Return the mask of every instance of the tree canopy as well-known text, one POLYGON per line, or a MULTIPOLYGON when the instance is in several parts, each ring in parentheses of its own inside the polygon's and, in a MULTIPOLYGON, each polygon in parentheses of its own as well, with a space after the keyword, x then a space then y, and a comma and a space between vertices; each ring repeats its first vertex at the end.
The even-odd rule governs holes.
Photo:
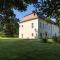
POLYGON ((3 12, 8 9, 14 8, 19 10, 22 11, 27 9, 28 4, 34 3, 33 4, 37 2, 37 0, 0 0, 0 11, 3 12))
POLYGON ((28 5, 33 3, 34 4, 38 1, 36 0, 0 0, 0 16, 2 16, 2 21, 0 21, 1 25, 0 23, 0 26, 4 28, 1 29, 4 30, 5 35, 10 37, 15 36, 13 35, 18 33, 19 26, 17 22, 18 21, 15 17, 15 15, 13 11, 13 8, 20 11, 24 11, 28 9, 27 8, 28 5))
POLYGON ((30 4, 33 4, 36 9, 36 12, 40 13, 41 15, 50 16, 59 16, 60 14, 60 0, 40 0, 40 2, 37 0, 0 0, 0 15, 4 18, 2 20, 3 24, 5 27, 4 26, 5 30, 6 36, 7 34, 10 36, 14 33, 12 31, 14 30, 17 23, 15 19, 15 13, 14 15, 13 8, 19 10, 19 11, 23 11, 27 10, 27 6, 30 4), (12 19, 13 17, 14 19, 12 19), (11 32, 12 33, 10 33, 10 32, 11 32), (8 34, 8 33, 9 33, 9 34, 8 34))
POLYGON ((48 16, 56 15, 56 16, 60 15, 60 0, 40 0, 40 2, 39 2, 34 5, 36 8, 37 12, 41 12, 39 13, 43 15, 44 14, 48 16))
MULTIPOLYGON (((42 15, 44 13, 48 15, 52 15, 56 14, 59 15, 60 13, 58 12, 60 8, 60 0, 40 0, 40 2, 37 1, 39 0, 0 0, 0 11, 1 13, 5 13, 8 9, 12 9, 13 8, 21 11, 25 11, 26 10, 28 5, 33 3, 34 5, 35 3, 35 7, 39 9, 41 11, 42 10, 43 11, 42 15), (42 2, 42 3, 41 4, 41 2, 42 2)), ((41 12, 40 11, 40 13, 41 13, 41 12)))

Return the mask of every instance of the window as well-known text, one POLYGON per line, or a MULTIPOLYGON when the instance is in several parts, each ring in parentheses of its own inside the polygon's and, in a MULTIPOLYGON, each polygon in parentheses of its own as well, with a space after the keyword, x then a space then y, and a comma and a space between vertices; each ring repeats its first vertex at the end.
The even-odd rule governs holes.
POLYGON ((41 21, 40 23, 40 29, 41 27, 41 21))
POLYGON ((44 37, 44 32, 43 35, 44 37))
POLYGON ((19 26, 20 28, 20 25, 19 26))
POLYGON ((45 37, 47 37, 47 32, 45 32, 45 37))
POLYGON ((43 24, 43 30, 44 28, 44 22, 43 24))
POLYGON ((34 27, 34 23, 32 23, 32 29, 34 27))
POLYGON ((40 38, 42 38, 42 33, 40 33, 40 38))
POLYGON ((21 35, 22 37, 23 39, 23 34, 21 35))
POLYGON ((45 24, 45 29, 47 29, 47 24, 45 24))
POLYGON ((33 36, 34 36, 33 32, 32 35, 33 36))
POLYGON ((23 25, 22 26, 23 28, 23 25))
POLYGON ((37 32, 36 35, 37 37, 37 32))
POLYGON ((39 38, 42 38, 42 33, 39 33, 39 38))

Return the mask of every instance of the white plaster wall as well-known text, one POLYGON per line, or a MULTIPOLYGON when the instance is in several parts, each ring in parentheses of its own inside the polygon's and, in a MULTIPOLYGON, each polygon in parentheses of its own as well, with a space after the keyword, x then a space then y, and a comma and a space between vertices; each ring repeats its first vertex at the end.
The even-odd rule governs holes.
POLYGON ((56 36, 59 36, 59 30, 58 26, 54 25, 52 25, 52 35, 53 37, 56 33, 56 36))
POLYGON ((40 37, 40 33, 42 33, 42 37, 46 37, 45 36, 46 31, 47 33, 51 30, 47 27, 49 26, 47 22, 41 19, 39 19, 39 25, 38 23, 39 27, 39 39, 40 37), (44 28, 43 26, 44 24, 44 28), (40 27, 40 25, 41 25, 41 26, 40 27), (49 30, 49 31, 48 32, 48 30, 49 30))
POLYGON ((36 19, 32 20, 20 23, 19 26, 19 38, 20 38, 23 39, 35 39, 36 36, 36 34, 38 39, 40 37, 40 33, 44 34, 43 35, 44 38, 45 36, 45 32, 47 32, 49 38, 50 38, 56 34, 58 37, 59 35, 59 28, 57 26, 50 23, 48 23, 45 21, 41 19, 37 20, 39 19, 36 19), (34 27, 32 29, 32 23, 34 23, 34 27), (35 36, 32 36, 32 32, 34 35, 35 36), (40 21, 41 23, 41 28, 40 25, 40 21), (43 29, 43 25, 44 23, 44 27, 43 29), (23 34, 23 38, 22 38, 22 34, 23 34), (23 28, 22 26, 23 24, 23 28))
POLYGON ((30 39, 34 39, 36 36, 37 34, 38 36, 38 19, 34 19, 34 20, 27 21, 19 24, 19 38, 20 38, 23 39, 28 39, 26 38, 30 39), (33 29, 32 27, 32 22, 34 25, 33 29), (32 36, 32 32, 34 35, 35 36, 32 36), (22 34, 23 34, 23 38, 22 38, 22 34), (23 28, 22 26, 23 24, 23 28))
POLYGON ((59 30, 58 26, 54 25, 55 24, 48 23, 45 21, 41 19, 39 19, 39 24, 38 25, 39 29, 38 27, 39 34, 38 34, 40 38, 40 33, 42 33, 42 37, 45 37, 45 32, 47 32, 47 36, 50 38, 55 35, 55 32, 58 37, 59 35, 59 30), (44 23, 44 28, 43 26, 44 23), (41 27, 40 25, 41 23, 41 27))

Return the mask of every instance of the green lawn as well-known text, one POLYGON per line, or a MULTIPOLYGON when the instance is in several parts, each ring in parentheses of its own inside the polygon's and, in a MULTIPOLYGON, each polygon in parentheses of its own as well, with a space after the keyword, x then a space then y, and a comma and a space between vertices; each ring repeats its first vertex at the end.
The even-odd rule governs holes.
POLYGON ((0 39, 0 60, 60 60, 60 45, 58 44, 50 44, 46 43, 48 44, 41 43, 38 41, 32 41, 26 40, 12 39, 7 40, 9 39, 0 39))

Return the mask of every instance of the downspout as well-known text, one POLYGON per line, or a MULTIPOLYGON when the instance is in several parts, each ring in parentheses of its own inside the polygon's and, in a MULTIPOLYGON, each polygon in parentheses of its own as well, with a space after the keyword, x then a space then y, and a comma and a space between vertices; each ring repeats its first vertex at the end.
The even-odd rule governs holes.
POLYGON ((52 23, 51 25, 51 38, 52 36, 52 23))

